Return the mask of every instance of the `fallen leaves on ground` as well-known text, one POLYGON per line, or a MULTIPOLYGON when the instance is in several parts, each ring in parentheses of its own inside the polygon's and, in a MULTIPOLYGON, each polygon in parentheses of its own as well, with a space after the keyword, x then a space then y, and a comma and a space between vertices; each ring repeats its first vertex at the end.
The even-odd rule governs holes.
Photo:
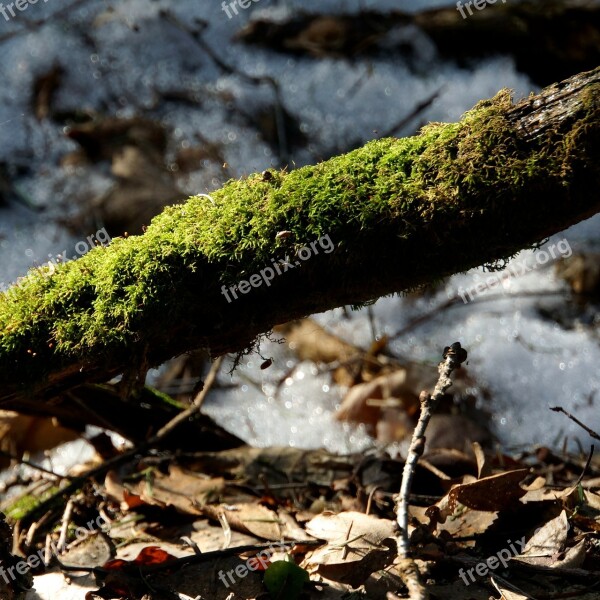
MULTIPOLYGON (((220 452, 164 457, 148 467, 148 457, 110 474, 103 485, 87 485, 75 498, 67 534, 67 549, 60 557, 61 564, 72 566, 73 583, 91 567, 99 587, 95 592, 87 588, 88 600, 100 598, 169 598, 202 596, 225 600, 234 592, 236 598, 291 598, 339 598, 353 591, 357 598, 384 599, 389 590, 402 597, 403 591, 396 555, 396 525, 393 497, 399 487, 402 461, 380 452, 342 457, 320 450, 241 448, 220 452), (111 523, 103 532, 93 531, 82 542, 74 532, 101 512, 111 523)), ((412 498, 410 533, 414 556, 434 598, 482 599, 502 593, 504 598, 535 597, 545 589, 564 589, 585 599, 586 590, 600 582, 597 574, 600 554, 596 540, 600 526, 600 495, 584 486, 600 476, 600 461, 592 460, 581 483, 576 482, 587 461, 582 457, 553 454, 546 449, 511 457, 477 448, 471 457, 448 449, 442 454, 453 477, 435 477, 435 469, 418 469, 412 498)), ((61 512, 56 512, 56 528, 40 523, 30 546, 21 534, 14 548, 27 557, 45 545, 45 531, 56 544, 61 528, 61 512)), ((61 567, 55 564, 47 571, 57 573, 61 567)), ((13 565, 21 559, 13 554, 13 565)), ((91 578, 82 577, 87 587, 91 578)))
MULTIPOLYGON (((0 506, 16 526, 14 544, 7 529, 3 563, 15 566, 24 558, 65 541, 59 560, 35 571, 33 581, 65 572, 72 584, 63 582, 57 597, 68 597, 79 582, 85 599, 154 600, 190 598, 284 600, 386 599, 389 592, 405 598, 404 563, 397 558, 395 501, 401 482, 403 458, 394 445, 341 457, 322 449, 254 448, 238 444, 222 451, 204 452, 176 451, 144 452, 108 472, 105 477, 84 482, 76 494, 61 496, 36 522, 27 517, 32 509, 57 491, 62 481, 41 473, 34 482, 16 478, 5 485, 15 493, 0 506), (89 528, 101 516, 106 526, 89 528)), ((558 592, 589 600, 600 590, 600 493, 600 460, 538 447, 512 456, 492 448, 487 430, 470 416, 472 379, 464 368, 427 429, 425 451, 417 465, 411 496, 409 531, 414 562, 433 599, 479 600, 539 597, 558 592)), ((436 370, 425 363, 400 362, 389 354, 387 337, 375 340, 369 349, 356 347, 307 318, 278 328, 299 360, 309 360, 329 372, 333 383, 347 387, 340 418, 355 420, 380 431, 388 426, 386 443, 406 440, 418 415, 417 394, 435 384, 436 370)), ((201 388, 204 356, 175 361, 165 372, 163 383, 182 393, 201 388)), ((6 597, 20 593, 20 588, 12 586, 6 597)), ((112 447, 108 457, 118 455, 119 449, 112 447)))

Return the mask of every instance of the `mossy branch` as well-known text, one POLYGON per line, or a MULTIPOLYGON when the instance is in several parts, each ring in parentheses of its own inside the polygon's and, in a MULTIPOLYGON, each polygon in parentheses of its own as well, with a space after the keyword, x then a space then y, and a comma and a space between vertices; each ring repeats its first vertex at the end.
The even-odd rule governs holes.
POLYGON ((80 259, 59 267, 51 277, 43 267, 30 272, 18 287, 0 296, 0 400, 5 408, 48 399, 82 383, 104 381, 126 369, 150 367, 191 349, 203 347, 215 355, 247 348, 257 335, 282 322, 342 305, 361 303, 505 257, 599 211, 600 68, 547 89, 513 106, 508 90, 478 104, 456 124, 428 124, 417 137, 375 140, 348 154, 290 172, 273 171, 226 183, 221 189, 170 208, 154 219, 143 236, 115 239, 108 248, 98 247, 80 259), (313 251, 311 258, 229 302, 221 291, 288 257, 295 264, 295 251, 326 235, 335 245, 333 252, 313 251))

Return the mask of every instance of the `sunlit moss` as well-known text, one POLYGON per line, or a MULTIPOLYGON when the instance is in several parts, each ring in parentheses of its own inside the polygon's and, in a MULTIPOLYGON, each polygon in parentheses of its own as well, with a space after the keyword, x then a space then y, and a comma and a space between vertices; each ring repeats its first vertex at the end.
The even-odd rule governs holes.
MULTIPOLYGON (((320 236, 330 234, 339 248, 355 243, 362 235, 394 222, 396 237, 408 241, 442 219, 461 225, 508 199, 518 198, 547 188, 553 181, 559 186, 578 142, 577 132, 566 139, 567 151, 545 144, 523 146, 521 137, 505 116, 512 103, 508 90, 467 112, 458 124, 435 123, 424 127, 420 135, 408 138, 375 140, 350 153, 289 172, 271 170, 268 176, 258 173, 241 180, 231 180, 208 197, 192 197, 184 204, 169 207, 152 221, 144 235, 114 239, 108 248, 98 247, 76 261, 60 266, 51 277, 42 267, 31 271, 18 287, 0 295, 0 373, 22 376, 24 384, 64 365, 105 357, 127 363, 136 348, 163 342, 172 325, 182 326, 183 305, 190 297, 185 285, 195 273, 195 294, 233 283, 320 236), (277 238, 277 231, 292 231, 291 238, 277 238)), ((456 263, 457 271, 473 267, 489 232, 476 230, 464 243, 464 255, 456 263)), ((512 211, 505 211, 493 224, 497 231, 511 233, 520 228, 512 211)), ((432 281, 447 274, 448 268, 426 274, 432 281)))
POLYGON ((7 518, 13 522, 20 520, 33 510, 37 506, 50 497, 58 491, 58 487, 51 487, 38 496, 31 494, 27 494, 21 497, 9 506, 3 511, 7 518))

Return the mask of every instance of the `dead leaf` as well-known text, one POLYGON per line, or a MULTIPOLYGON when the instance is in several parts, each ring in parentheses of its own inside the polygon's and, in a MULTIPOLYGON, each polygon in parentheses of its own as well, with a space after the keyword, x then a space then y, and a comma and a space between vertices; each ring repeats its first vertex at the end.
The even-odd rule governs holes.
POLYGON ((113 543, 109 536, 101 532, 96 532, 89 535, 76 544, 72 546, 65 552, 61 554, 61 562, 66 565, 71 566, 93 567, 102 565, 109 561, 115 554, 115 548, 113 543))
POLYGON ((395 522, 356 512, 343 512, 338 514, 326 513, 319 515, 306 524, 306 532, 316 538, 326 540, 328 544, 308 554, 304 564, 307 569, 316 571, 326 578, 349 584, 355 587, 361 584, 375 571, 383 568, 391 563, 397 551, 396 545, 393 539, 397 529, 395 522))
POLYGON ((489 431, 465 415, 455 414, 434 414, 431 419, 426 432, 426 441, 425 452, 428 453, 435 449, 453 449, 463 452, 469 456, 472 452, 472 444, 477 443, 481 445, 488 446, 492 439, 489 431))
POLYGON ((115 471, 109 471, 105 479, 105 484, 107 492, 111 497, 120 502, 125 502, 125 509, 135 508, 143 504, 163 506, 173 506, 183 513, 192 514, 202 514, 201 507, 208 501, 222 492, 225 484, 223 478, 212 478, 202 477, 191 471, 182 468, 174 464, 170 464, 168 476, 156 470, 150 471, 144 479, 133 483, 124 482, 115 471))
POLYGON ((224 162, 223 155, 223 149, 217 144, 207 142, 200 146, 193 146, 185 148, 180 148, 174 161, 178 168, 178 173, 184 174, 188 174, 195 171, 201 170, 207 161, 220 165, 224 162))
POLYGON ((205 506, 202 513, 218 521, 222 514, 233 531, 234 530, 252 535, 265 540, 276 541, 283 539, 286 534, 283 525, 276 512, 266 507, 259 504, 245 503, 240 503, 232 506, 228 505, 213 505, 205 506))
POLYGON ((384 37, 392 27, 408 21, 408 17, 399 11, 385 13, 363 10, 355 15, 298 15, 284 21, 265 18, 253 19, 236 37, 246 43, 253 43, 262 45, 281 51, 305 54, 316 57, 330 56, 337 57, 359 54, 371 49, 384 37))
POLYGON ((471 483, 455 486, 448 494, 449 508, 453 513, 458 503, 475 510, 492 511, 498 511, 507 508, 527 493, 518 485, 530 471, 527 469, 520 469, 490 476, 471 483))
POLYGON ((514 559, 530 564, 556 568, 576 568, 580 566, 585 558, 585 540, 565 551, 568 536, 569 524, 566 511, 564 509, 559 516, 549 521, 542 527, 537 530, 527 543, 521 554, 514 559))
POLYGON ((276 326, 273 331, 284 336, 289 347, 301 361, 308 360, 318 364, 322 363, 329 364, 338 361, 342 362, 362 354, 359 349, 327 331, 312 319, 308 318, 276 326))
POLYGON ((112 169, 118 181, 109 191, 93 200, 92 210, 106 227, 110 235, 118 236, 126 232, 133 234, 140 234, 145 226, 166 206, 182 201, 185 196, 175 185, 170 174, 152 160, 141 150, 134 146, 125 146, 114 153, 112 169))
POLYGON ((88 159, 93 162, 104 160, 112 160, 114 155, 123 148, 127 146, 136 147, 149 157, 153 157, 155 164, 163 164, 167 143, 167 135, 163 126, 153 120, 136 117, 125 119, 113 117, 104 117, 98 116, 93 120, 82 124, 72 125, 67 133, 68 137, 77 142, 88 159))
POLYGON ((55 65, 48 71, 37 77, 34 83, 33 90, 33 106, 35 115, 38 121, 44 120, 50 116, 52 100, 56 91, 60 86, 63 77, 65 72, 61 65, 55 65))
POLYGON ((409 414, 413 414, 418 406, 418 395, 415 391, 416 383, 410 376, 408 368, 401 368, 393 372, 379 376, 371 381, 352 386, 344 398, 335 418, 342 421, 348 421, 362 423, 374 428, 382 417, 382 407, 394 405, 402 408, 409 414), (377 399, 382 402, 370 402, 377 399))
POLYGON ((489 476, 491 473, 491 466, 489 462, 486 458, 485 454, 479 442, 475 441, 472 444, 472 449, 476 459, 478 472, 476 477, 479 479, 489 476))
POLYGON ((530 600, 530 596, 526 596, 516 592, 508 590, 501 586, 495 581, 493 577, 491 577, 492 583, 495 587, 502 595, 501 600, 530 600))
POLYGON ((585 295, 597 297, 600 292, 600 254, 594 253, 576 253, 571 256, 558 261, 555 266, 555 271, 558 277, 562 279, 568 283, 573 293, 577 295, 585 295))
POLYGON ((34 453, 53 448, 63 443, 78 439, 81 434, 71 429, 61 426, 55 418, 40 417, 25 415, 10 411, 0 410, 0 448, 18 457, 22 456, 25 452, 34 453))

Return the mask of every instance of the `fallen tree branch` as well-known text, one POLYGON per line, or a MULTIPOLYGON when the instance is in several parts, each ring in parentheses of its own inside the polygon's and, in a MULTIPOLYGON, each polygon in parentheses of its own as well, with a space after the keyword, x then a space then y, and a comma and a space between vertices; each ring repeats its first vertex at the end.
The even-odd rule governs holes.
POLYGON ((257 336, 276 324, 341 305, 361 303, 505 257, 599 211, 600 163, 600 68, 575 77, 513 105, 507 91, 477 105, 456 124, 430 124, 415 138, 376 140, 351 153, 289 172, 274 170, 225 184, 222 189, 170 208, 154 219, 144 235, 115 239, 109 247, 100 247, 50 273, 47 267, 37 268, 0 298, 0 404, 14 409, 56 397, 84 383, 101 382, 128 370, 127 381, 141 381, 146 369, 188 350, 203 347, 214 356, 249 348, 257 336))

